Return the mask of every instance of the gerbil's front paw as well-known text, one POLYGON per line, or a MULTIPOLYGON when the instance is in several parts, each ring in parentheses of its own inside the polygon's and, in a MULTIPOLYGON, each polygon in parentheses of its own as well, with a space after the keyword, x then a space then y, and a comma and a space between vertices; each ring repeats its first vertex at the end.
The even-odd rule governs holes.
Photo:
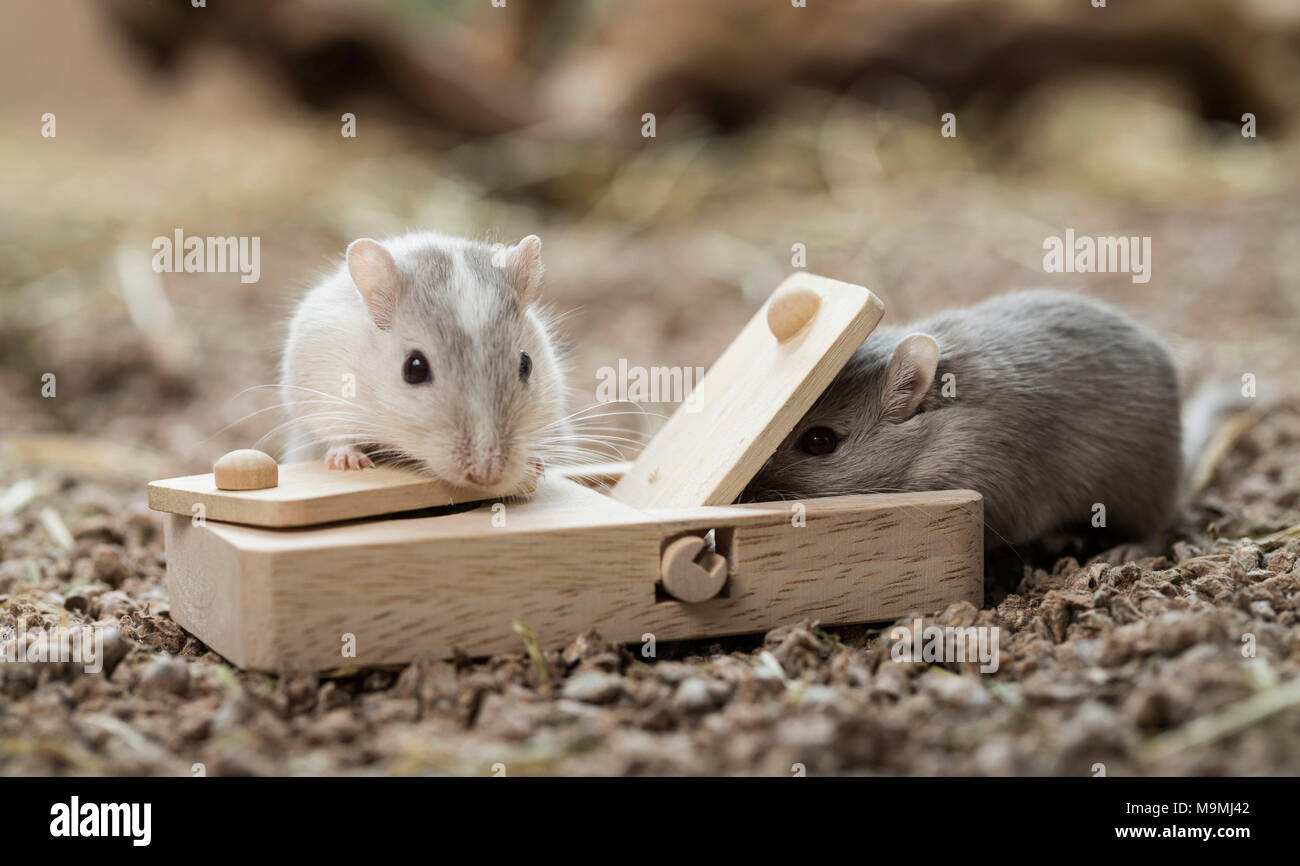
POLYGON ((325 461, 328 468, 336 470, 359 470, 367 468, 373 468, 374 464, 370 458, 358 449, 348 446, 337 446, 329 449, 325 457, 325 461))

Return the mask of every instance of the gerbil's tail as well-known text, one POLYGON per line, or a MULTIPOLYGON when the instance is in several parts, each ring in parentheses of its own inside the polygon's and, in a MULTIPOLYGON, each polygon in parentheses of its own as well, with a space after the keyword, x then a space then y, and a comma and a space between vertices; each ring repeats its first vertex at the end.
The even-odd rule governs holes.
POLYGON ((1239 437, 1256 423, 1258 417, 1253 401, 1243 396, 1239 383, 1223 380, 1204 383, 1183 406, 1181 422, 1184 469, 1184 498, 1190 501, 1209 483, 1221 459, 1233 446, 1239 437))

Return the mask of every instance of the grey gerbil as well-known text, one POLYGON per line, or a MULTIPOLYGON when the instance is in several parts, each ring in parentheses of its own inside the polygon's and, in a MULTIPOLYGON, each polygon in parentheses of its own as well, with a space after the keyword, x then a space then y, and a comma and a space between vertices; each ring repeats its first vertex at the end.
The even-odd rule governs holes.
POLYGON ((988 545, 1027 542, 1073 524, 1088 525, 1103 505, 1107 530, 1118 538, 1144 540, 1165 528, 1177 499, 1182 472, 1178 378, 1168 349, 1154 333, 1108 305, 1076 295, 1045 290, 1000 295, 968 308, 942 312, 906 328, 884 328, 872 333, 758 474, 741 498, 750 501, 857 493, 969 488, 983 494, 988 545))
POLYGON ((527 488, 568 436, 564 408, 568 394, 552 318, 536 302, 543 270, 539 239, 533 235, 508 248, 426 232, 417 232, 380 241, 360 238, 348 247, 345 264, 309 291, 293 315, 282 361, 281 386, 291 417, 290 452, 324 448, 331 468, 356 470, 374 465, 371 458, 404 461, 445 480, 504 495, 527 488))

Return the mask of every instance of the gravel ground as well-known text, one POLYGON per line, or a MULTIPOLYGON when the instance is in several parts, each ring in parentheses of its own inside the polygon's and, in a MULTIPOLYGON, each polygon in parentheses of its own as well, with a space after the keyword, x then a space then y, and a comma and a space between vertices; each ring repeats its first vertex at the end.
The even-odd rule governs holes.
POLYGON ((46 472, 30 479, 29 502, 0 523, 0 629, 94 623, 107 627, 104 673, 87 675, 71 664, 0 664, 0 773, 190 774, 201 763, 208 774, 395 773, 521 774, 784 774, 793 773, 1034 774, 1172 774, 1300 773, 1296 728, 1300 715, 1300 537, 1269 537, 1258 528, 1300 522, 1294 472, 1300 461, 1300 404, 1278 405, 1241 437, 1187 520, 1212 532, 1179 531, 1161 556, 1118 565, 1062 558, 1049 569, 1029 568, 1012 584, 991 583, 987 609, 961 604, 926 614, 926 624, 1000 627, 1000 669, 982 676, 973 664, 910 664, 891 661, 888 628, 821 629, 813 622, 786 625, 763 636, 662 645, 655 660, 607 643, 594 630, 575 636, 565 651, 549 653, 543 678, 523 652, 487 660, 425 661, 399 669, 272 676, 236 671, 169 619, 160 528, 132 485, 92 483, 65 473, 46 472), (1210 536, 1256 530, 1254 539, 1210 536))

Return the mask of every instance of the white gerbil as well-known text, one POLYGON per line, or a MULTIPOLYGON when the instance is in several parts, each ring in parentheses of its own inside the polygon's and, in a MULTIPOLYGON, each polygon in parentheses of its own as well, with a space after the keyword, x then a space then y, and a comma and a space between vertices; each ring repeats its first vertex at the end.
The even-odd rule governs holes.
POLYGON ((281 369, 282 396, 291 414, 290 452, 301 456, 306 449, 322 450, 331 469, 360 469, 374 465, 372 459, 405 462, 449 482, 475 487, 495 496, 526 490, 541 472, 549 452, 560 451, 569 434, 564 408, 568 394, 552 318, 536 302, 543 271, 539 238, 530 235, 512 247, 496 246, 424 231, 382 240, 358 239, 347 248, 346 264, 309 291, 299 305, 290 326, 281 369))

